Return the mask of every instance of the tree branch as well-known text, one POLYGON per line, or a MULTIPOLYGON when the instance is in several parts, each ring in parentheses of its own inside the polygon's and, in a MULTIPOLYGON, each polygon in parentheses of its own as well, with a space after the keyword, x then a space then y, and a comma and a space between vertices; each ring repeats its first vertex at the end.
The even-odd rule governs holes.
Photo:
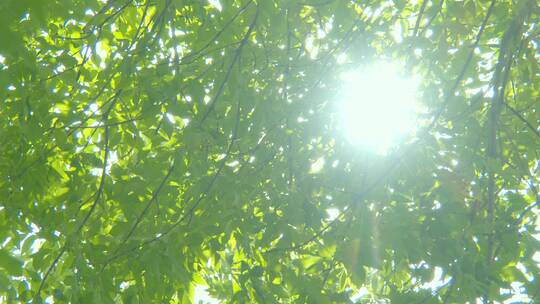
POLYGON ((540 131, 536 128, 527 120, 514 108, 507 103, 507 102, 503 100, 503 105, 508 109, 520 120, 532 131, 534 135, 536 135, 540 140, 540 131))
POLYGON ((186 55, 182 58, 182 61, 192 57, 194 57, 200 54, 219 38, 232 23, 253 3, 253 0, 250 0, 236 12, 234 16, 228 21, 227 21, 221 29, 203 46, 198 50, 192 53, 190 53, 186 55))
POLYGON ((485 17, 476 36, 475 41, 470 51, 463 67, 458 76, 455 80, 452 86, 446 95, 440 109, 434 116, 430 125, 427 129, 431 129, 436 123, 446 108, 445 105, 449 103, 451 99, 454 95, 456 91, 464 77, 474 55, 474 51, 477 47, 480 41, 488 21, 493 11, 496 0, 492 0, 485 17))
POLYGON ((169 234, 177 227, 185 221, 186 219, 191 218, 195 210, 201 203, 203 199, 207 197, 214 185, 224 168, 227 161, 231 154, 232 148, 238 137, 238 131, 241 113, 241 100, 239 97, 237 104, 235 123, 231 139, 220 165, 206 188, 188 211, 182 215, 179 219, 163 232, 153 238, 146 240, 139 245, 134 246, 122 252, 113 254, 102 266, 102 270, 110 264, 114 260, 133 251, 144 247, 161 239, 169 234))
MULTIPOLYGON (((99 185, 98 190, 95 196, 94 200, 90 209, 76 230, 75 235, 79 233, 85 225, 96 208, 99 201, 102 196, 105 182, 106 173, 106 169, 108 164, 109 148, 109 130, 107 125, 104 130, 104 151, 102 171, 99 185)), ((41 292, 44 287, 46 282, 52 271, 58 263, 63 255, 66 251, 70 244, 68 239, 47 270, 44 276, 41 281, 38 289, 34 297, 34 302, 36 302, 39 297, 41 292)), ((103 116, 103 120, 106 125, 109 115, 117 99, 115 98, 103 116)), ((118 94, 114 96, 118 97, 118 94)))
POLYGON ((219 98, 224 91, 225 85, 228 81, 230 77, 232 70, 239 58, 241 54, 241 52, 254 28, 257 20, 259 11, 257 6, 257 9, 255 15, 250 25, 239 46, 236 51, 232 61, 225 75, 225 77, 221 83, 216 93, 211 101, 208 109, 201 120, 201 125, 206 120, 209 115, 213 110, 219 98))
MULTIPOLYGON (((277 247, 269 249, 264 252, 265 254, 274 252, 283 251, 292 251, 297 250, 313 242, 318 239, 328 230, 333 226, 337 224, 349 211, 353 210, 353 208, 347 208, 343 210, 329 223, 316 232, 312 237, 304 241, 293 246, 285 247, 277 247)), ((355 200, 362 200, 378 186, 388 176, 390 172, 396 168, 398 163, 399 163, 399 159, 396 159, 390 166, 390 168, 380 175, 371 184, 366 190, 361 193, 353 193, 355 200)))
MULTIPOLYGON (((157 200, 158 196, 166 182, 169 178, 173 171, 175 166, 174 161, 173 162, 167 172, 167 173, 157 188, 154 192, 151 198, 148 202, 143 210, 139 215, 136 220, 134 224, 123 240, 119 246, 120 247, 126 243, 128 239, 132 236, 134 232, 153 203, 157 200)), ((115 252, 115 254, 118 250, 118 248, 115 252)))
POLYGON ((427 0, 423 0, 421 6, 417 19, 415 25, 413 32, 413 37, 416 37, 418 33, 419 28, 421 21, 422 18, 428 1, 427 0))
POLYGON ((423 35, 425 32, 431 25, 438 15, 442 12, 442 8, 444 4, 444 0, 440 0, 439 4, 439 8, 438 9, 435 13, 429 20, 423 28, 421 32, 420 31, 420 35, 423 35))

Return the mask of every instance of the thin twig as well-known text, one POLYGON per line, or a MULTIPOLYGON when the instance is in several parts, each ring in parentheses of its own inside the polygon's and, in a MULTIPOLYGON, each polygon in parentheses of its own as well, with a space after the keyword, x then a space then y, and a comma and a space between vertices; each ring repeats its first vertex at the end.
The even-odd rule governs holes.
POLYGON ((438 9, 435 13, 429 20, 426 24, 422 29, 419 36, 420 36, 424 35, 425 31, 429 28, 438 15, 442 12, 442 8, 444 4, 444 0, 440 0, 438 9))
POLYGON ((488 21, 493 11, 496 1, 497 0, 492 0, 485 17, 476 36, 475 41, 461 70, 458 76, 455 80, 452 86, 446 95, 440 109, 434 116, 430 125, 429 129, 434 126, 437 121, 440 117, 446 108, 445 105, 449 103, 451 99, 454 95, 456 91, 464 77, 474 55, 474 51, 477 47, 480 41, 488 21))
POLYGON ((225 77, 221 83, 216 93, 211 101, 208 109, 201 120, 201 125, 206 120, 209 115, 213 110, 219 98, 223 92, 226 84, 230 77, 233 68, 236 63, 239 59, 243 48, 246 44, 255 26, 259 12, 258 7, 255 16, 250 25, 239 46, 236 51, 232 61, 225 75, 225 77))
MULTIPOLYGON (((166 182, 169 178, 171 175, 173 171, 175 166, 174 161, 173 162, 167 172, 167 173, 157 188, 154 192, 151 198, 148 202, 145 207, 139 215, 136 220, 134 224, 122 241, 119 247, 120 247, 125 244, 132 235, 146 214, 148 210, 155 201, 157 201, 158 196, 166 182)), ((117 252, 118 250, 114 251, 117 252)))
POLYGON ((169 234, 177 227, 188 219, 191 219, 196 209, 209 194, 210 192, 224 168, 227 161, 231 154, 233 145, 236 143, 238 136, 238 131, 240 123, 241 111, 241 98, 239 98, 237 103, 236 120, 230 141, 224 156, 219 167, 212 177, 211 181, 199 197, 186 213, 183 214, 179 219, 163 232, 154 237, 147 240, 138 245, 132 247, 126 250, 112 255, 104 264, 102 270, 106 267, 113 261, 122 256, 134 251, 134 250, 142 248, 161 239, 169 234))
MULTIPOLYGON (((457 89, 463 78, 472 58, 474 51, 479 42, 492 11, 496 0, 492 0, 491 5, 482 23, 475 40, 474 46, 465 64, 451 89, 446 97, 444 104, 446 104, 457 89)), ((269 253, 276 251, 286 251, 299 249, 307 245, 321 237, 327 230, 339 222, 344 215, 349 212, 353 208, 347 208, 340 212, 338 216, 328 224, 322 228, 309 239, 296 245, 282 248, 272 248, 264 252, 269 253)), ((361 199, 371 192, 377 185, 385 179, 389 172, 395 169, 399 162, 398 158, 383 175, 382 173, 370 186, 364 193, 358 194, 358 199, 361 199)), ((440 115, 443 113, 444 107, 441 107, 441 110, 436 114, 431 123, 425 131, 428 132, 433 129, 440 115)))
MULTIPOLYGON (((106 169, 108 165, 109 147, 109 132, 108 127, 105 127, 104 132, 104 149, 103 164, 101 176, 99 186, 92 205, 84 218, 76 230, 75 235, 79 233, 85 225, 96 208, 99 201, 102 196, 105 183, 106 169)), ((58 263, 63 255, 66 251, 69 245, 69 241, 66 242, 49 267, 46 272, 40 283, 39 287, 34 297, 34 302, 36 301, 45 285, 46 282, 52 271, 58 263)), ((104 114, 103 118, 104 122, 106 122, 115 102, 113 101, 108 110, 104 114)))
POLYGON ((198 50, 188 54, 181 59, 185 60, 189 58, 197 56, 205 50, 212 44, 218 40, 219 38, 225 31, 243 12, 252 4, 253 0, 249 0, 244 6, 240 8, 232 18, 224 24, 224 25, 207 43, 198 50))
POLYGON ((508 102, 503 101, 503 105, 509 110, 520 120, 533 132, 534 136, 535 134, 540 140, 540 131, 536 128, 526 119, 514 108, 507 103, 508 102))

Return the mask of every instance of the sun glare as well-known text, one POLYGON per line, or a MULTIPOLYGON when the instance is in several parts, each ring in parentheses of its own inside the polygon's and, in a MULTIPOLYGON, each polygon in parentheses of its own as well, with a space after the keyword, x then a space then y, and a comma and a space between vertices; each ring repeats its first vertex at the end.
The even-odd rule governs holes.
POLYGON ((382 62, 342 74, 343 88, 339 103, 340 125, 348 141, 355 145, 362 146, 381 154, 385 154, 400 138, 413 132, 417 123, 416 116, 418 111, 417 96, 417 88, 421 79, 414 76, 404 76, 398 65, 385 62, 382 62))

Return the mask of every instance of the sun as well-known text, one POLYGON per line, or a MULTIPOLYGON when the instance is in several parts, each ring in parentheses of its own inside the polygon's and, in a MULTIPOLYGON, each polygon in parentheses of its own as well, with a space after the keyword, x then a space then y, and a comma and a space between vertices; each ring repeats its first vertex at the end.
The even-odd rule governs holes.
POLYGON ((417 114, 419 110, 417 92, 420 80, 417 76, 405 75, 399 65, 386 62, 379 62, 341 75, 343 87, 339 103, 340 127, 348 141, 355 145, 365 147, 379 154, 384 154, 401 139, 405 136, 414 132, 417 122, 417 114))

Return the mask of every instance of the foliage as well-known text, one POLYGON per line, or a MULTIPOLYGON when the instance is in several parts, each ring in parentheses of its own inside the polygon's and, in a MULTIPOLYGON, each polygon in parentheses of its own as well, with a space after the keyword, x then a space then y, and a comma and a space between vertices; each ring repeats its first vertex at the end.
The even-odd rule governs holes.
POLYGON ((162 0, 51 0, 47 1, 5 0, 0 2, 0 96, 0 198, 0 302, 111 303, 190 303, 196 285, 208 285, 211 296, 234 303, 346 303, 361 288, 367 292, 360 302, 387 301, 394 303, 453 303, 503 301, 516 295, 515 285, 531 301, 540 299, 538 221, 539 206, 540 96, 538 5, 534 0, 453 1, 229 0, 216 1, 162 0), (340 88, 339 73, 384 58, 406 63, 408 72, 423 75, 422 98, 427 112, 415 135, 383 156, 351 145, 340 135, 334 99, 340 88), (320 171, 309 170, 316 160, 325 165, 320 171), (340 210, 336 219, 328 218, 327 209, 340 210))

